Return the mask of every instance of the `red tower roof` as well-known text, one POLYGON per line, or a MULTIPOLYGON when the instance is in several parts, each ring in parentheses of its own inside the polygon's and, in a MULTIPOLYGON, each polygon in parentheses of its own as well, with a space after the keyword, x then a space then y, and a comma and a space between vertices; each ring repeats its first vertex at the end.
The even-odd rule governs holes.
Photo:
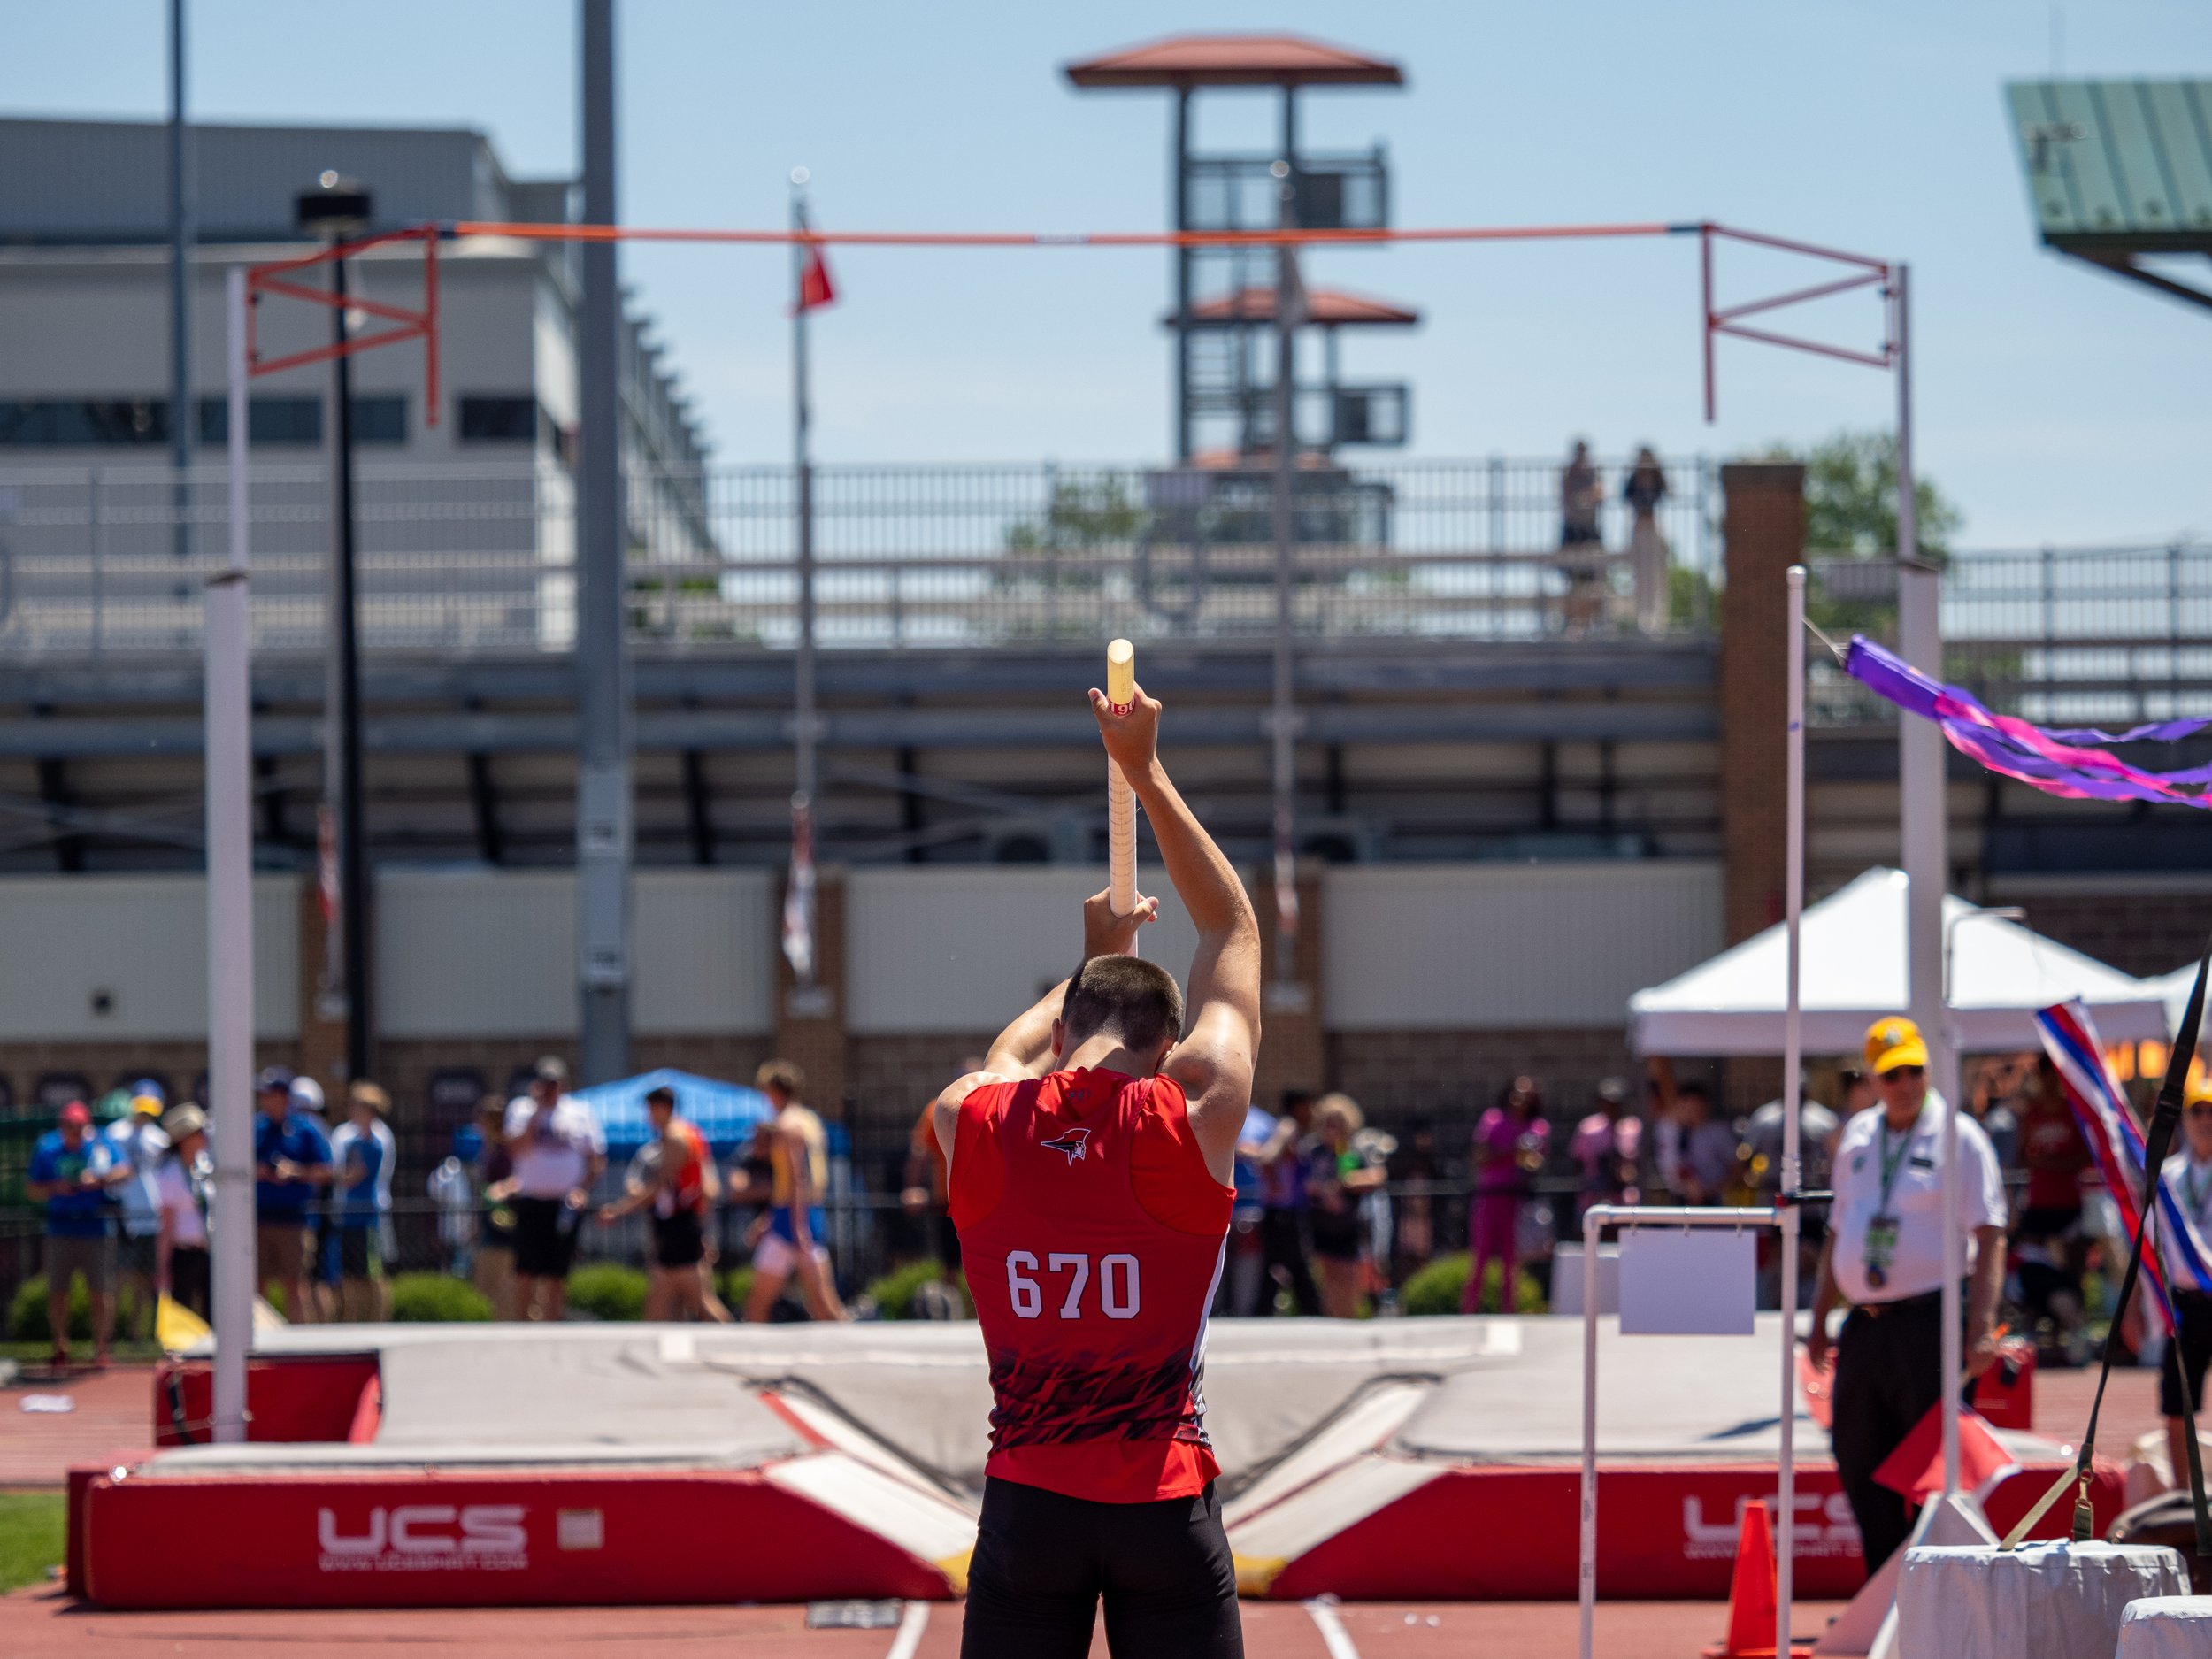
MULTIPOLYGON (((1384 300, 1332 288, 1309 288, 1306 291, 1308 323, 1321 326, 1415 326, 1421 321, 1418 311, 1384 300)), ((1201 301, 1191 307, 1191 319, 1199 323, 1218 323, 1242 320, 1271 322, 1274 319, 1275 290, 1271 287, 1250 286, 1234 293, 1201 301)))
POLYGON ((1293 35, 1228 34, 1178 35, 1069 64, 1064 71, 1074 86, 1086 88, 1254 85, 1403 85, 1403 73, 1398 64, 1293 35))

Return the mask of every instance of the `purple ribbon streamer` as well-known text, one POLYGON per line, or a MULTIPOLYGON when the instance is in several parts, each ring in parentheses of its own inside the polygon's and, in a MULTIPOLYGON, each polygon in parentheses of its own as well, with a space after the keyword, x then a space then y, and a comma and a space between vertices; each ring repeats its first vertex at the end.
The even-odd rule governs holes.
POLYGON ((1990 769, 2061 797, 2116 801, 2142 801, 2212 808, 2212 799, 2196 787, 2212 782, 2212 765, 2156 773, 2130 765, 2103 748, 2081 746, 2085 740, 2107 745, 2139 741, 2173 741, 2202 731, 2212 719, 2179 719, 2139 726, 2116 734, 2093 728, 2043 728, 2015 717, 1995 714, 1969 692, 1937 682, 1878 644, 1855 634, 1844 664, 1847 673, 1901 709, 1936 723, 1954 747, 1990 769))

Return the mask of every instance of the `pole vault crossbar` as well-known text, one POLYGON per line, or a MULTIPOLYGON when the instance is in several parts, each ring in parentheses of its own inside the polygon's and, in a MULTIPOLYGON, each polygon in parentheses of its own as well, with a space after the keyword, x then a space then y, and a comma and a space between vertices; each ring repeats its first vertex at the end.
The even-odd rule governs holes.
POLYGON ((1320 229, 1292 227, 1237 231, 1077 232, 837 231, 806 227, 775 228, 641 227, 457 219, 400 234, 431 237, 495 236, 525 241, 593 243, 626 242, 723 245, 972 249, 1289 247, 1518 242, 1696 237, 1700 240, 1705 419, 1717 419, 1716 339, 1723 335, 1880 369, 1894 368, 1904 348, 1893 307, 1885 305, 1882 342, 1870 351, 1744 325, 1739 320, 1879 284, 1887 299, 1895 287, 1896 265, 1881 258, 1709 221, 1639 221, 1544 226, 1320 229), (1715 243, 1722 240, 1852 268, 1852 275, 1724 307, 1715 303, 1715 243))

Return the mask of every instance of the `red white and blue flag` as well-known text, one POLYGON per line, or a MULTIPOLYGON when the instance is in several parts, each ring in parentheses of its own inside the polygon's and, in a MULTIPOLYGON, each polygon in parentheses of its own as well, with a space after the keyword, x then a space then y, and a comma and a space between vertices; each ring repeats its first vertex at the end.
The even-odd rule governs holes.
MULTIPOLYGON (((2073 1001, 2039 1010, 2034 1018, 2045 1048, 2060 1075, 2077 1120, 2132 1242, 2140 1228, 2146 1144, 2084 1004, 2073 1001)), ((2154 1301, 2169 1330, 2174 1327, 2167 1268, 2171 1265, 2183 1280, 2179 1287, 2212 1292, 2212 1247, 2172 1193, 2162 1183, 2154 1195, 2159 1213, 2158 1237, 2167 1244, 2164 1253, 2146 1248, 2142 1268, 2154 1293, 2154 1301)))

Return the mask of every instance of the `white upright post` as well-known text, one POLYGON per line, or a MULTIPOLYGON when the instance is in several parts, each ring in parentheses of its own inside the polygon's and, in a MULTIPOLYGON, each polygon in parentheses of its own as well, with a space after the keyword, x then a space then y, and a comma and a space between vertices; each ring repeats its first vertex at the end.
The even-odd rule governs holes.
POLYGON ((1598 1312, 1600 1298, 1599 1252, 1606 1207, 1594 1205, 1586 1213, 1583 1234, 1583 1433, 1578 1548, 1579 1659, 1592 1659, 1595 1594, 1597 1480, 1596 1444, 1598 1352, 1598 1312))
POLYGON ((1778 1499, 1774 1529, 1777 1552, 1777 1655, 1790 1653, 1795 1532, 1793 1448, 1796 1394, 1795 1358, 1799 1264, 1800 1210, 1795 1196, 1801 1184, 1800 1131, 1802 1051, 1801 993, 1801 954, 1805 855, 1804 769, 1804 629, 1806 569, 1793 565, 1787 572, 1786 851, 1785 887, 1786 955, 1783 1094, 1784 1141, 1777 1192, 1780 1307, 1782 1325, 1778 1499))
POLYGON ((214 1371, 213 1436, 218 1442, 242 1442, 248 1437, 247 1365, 253 1321, 255 1244, 251 1083, 254 1033, 250 667, 248 422, 245 271, 234 265, 227 282, 228 402, 228 561, 207 584, 204 632, 204 808, 208 917, 209 1098, 211 1111, 214 1371))

